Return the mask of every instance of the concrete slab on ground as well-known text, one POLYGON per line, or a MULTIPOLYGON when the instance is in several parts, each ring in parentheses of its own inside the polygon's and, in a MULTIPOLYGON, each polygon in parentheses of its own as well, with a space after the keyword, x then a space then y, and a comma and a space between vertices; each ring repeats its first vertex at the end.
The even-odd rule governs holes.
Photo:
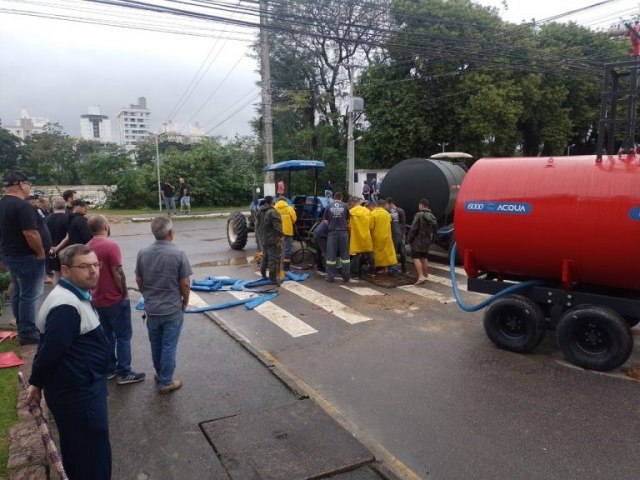
POLYGON ((232 479, 245 480, 268 478, 274 480, 289 480, 318 478, 352 470, 374 461, 373 455, 357 440, 328 415, 312 400, 302 400, 274 408, 246 413, 203 423, 202 428, 232 479))

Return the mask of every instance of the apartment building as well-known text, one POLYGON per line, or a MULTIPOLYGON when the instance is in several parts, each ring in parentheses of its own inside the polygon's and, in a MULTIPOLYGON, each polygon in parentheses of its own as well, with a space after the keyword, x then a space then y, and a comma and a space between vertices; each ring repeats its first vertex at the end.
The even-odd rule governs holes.
POLYGON ((138 104, 132 104, 127 108, 123 108, 117 115, 119 142, 128 151, 135 149, 138 144, 151 135, 151 112, 147 108, 146 97, 138 97, 138 104))
POLYGON ((88 107, 88 113, 80 116, 80 135, 82 139, 99 142, 102 144, 106 144, 111 142, 111 123, 108 116, 102 114, 100 105, 93 105, 88 107))
POLYGON ((29 136, 33 134, 44 132, 44 126, 49 123, 49 119, 45 117, 32 117, 27 113, 26 109, 22 109, 20 119, 16 121, 14 125, 7 125, 3 127, 14 135, 24 140, 29 136))

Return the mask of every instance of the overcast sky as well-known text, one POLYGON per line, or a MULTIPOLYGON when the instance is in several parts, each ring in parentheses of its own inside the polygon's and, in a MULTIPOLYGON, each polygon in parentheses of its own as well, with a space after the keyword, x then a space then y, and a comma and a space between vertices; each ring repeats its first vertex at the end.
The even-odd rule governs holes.
MULTIPOLYGON (((223 25, 215 25, 216 31, 207 34, 233 38, 227 40, 130 29, 5 13, 9 10, 26 10, 68 15, 73 14, 90 18, 99 6, 95 4, 76 0, 55 0, 56 4, 70 7, 65 10, 47 8, 36 0, 0 0, 0 115, 3 125, 14 124, 24 107, 32 117, 48 117, 50 121, 60 123, 69 135, 79 136, 79 115, 86 113, 89 105, 100 105, 103 113, 111 118, 114 140, 116 136, 115 117, 120 109, 136 102, 138 97, 144 96, 152 113, 152 125, 157 131, 163 123, 172 120, 182 126, 197 121, 212 135, 232 136, 251 134, 248 122, 255 116, 259 99, 257 61, 247 56, 249 41, 256 32, 231 30, 223 25), (183 106, 180 101, 190 85, 194 85, 200 77, 200 82, 183 106), (204 64, 203 75, 195 76, 204 64)), ((517 23, 535 18, 539 20, 594 4, 598 0, 508 0, 508 9, 498 0, 479 0, 480 4, 498 7, 504 19, 517 23)), ((559 21, 573 20, 593 28, 604 27, 620 19, 631 20, 638 11, 638 1, 616 0, 583 13, 563 18, 559 21)), ((141 18, 120 9, 119 16, 93 15, 113 21, 157 22, 149 13, 141 18)), ((196 23, 164 16, 166 29, 185 30, 196 23)))

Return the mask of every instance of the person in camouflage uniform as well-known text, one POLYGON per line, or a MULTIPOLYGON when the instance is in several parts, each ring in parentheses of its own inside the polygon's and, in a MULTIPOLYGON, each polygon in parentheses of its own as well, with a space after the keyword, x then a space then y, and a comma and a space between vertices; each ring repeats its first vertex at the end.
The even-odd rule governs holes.
POLYGON ((264 206, 259 209, 256 218, 256 233, 262 250, 261 271, 261 275, 265 280, 267 277, 267 269, 269 272, 269 278, 272 284, 279 286, 279 267, 281 252, 281 245, 283 236, 282 221, 280 215, 273 205, 273 196, 266 196, 264 200, 264 206))
POLYGON ((408 235, 408 239, 411 250, 411 257, 414 261, 415 266, 418 274, 418 278, 415 284, 419 285, 427 282, 427 275, 428 263, 427 258, 429 247, 433 241, 433 237, 437 228, 437 220, 429 208, 429 202, 425 199, 421 199, 418 206, 419 210, 415 215, 408 235))

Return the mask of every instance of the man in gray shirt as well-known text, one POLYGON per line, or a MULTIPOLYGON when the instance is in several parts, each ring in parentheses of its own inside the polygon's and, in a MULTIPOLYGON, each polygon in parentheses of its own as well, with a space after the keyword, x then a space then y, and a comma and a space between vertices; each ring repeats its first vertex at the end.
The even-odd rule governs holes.
POLYGON ((136 263, 136 281, 140 291, 144 294, 145 311, 147 315, 147 326, 153 362, 160 393, 168 393, 182 387, 182 381, 173 378, 175 368, 177 347, 183 323, 184 311, 189 303, 191 266, 185 253, 172 243, 174 236, 171 220, 165 216, 154 217, 151 223, 151 229, 156 241, 151 245, 139 251, 136 263))

